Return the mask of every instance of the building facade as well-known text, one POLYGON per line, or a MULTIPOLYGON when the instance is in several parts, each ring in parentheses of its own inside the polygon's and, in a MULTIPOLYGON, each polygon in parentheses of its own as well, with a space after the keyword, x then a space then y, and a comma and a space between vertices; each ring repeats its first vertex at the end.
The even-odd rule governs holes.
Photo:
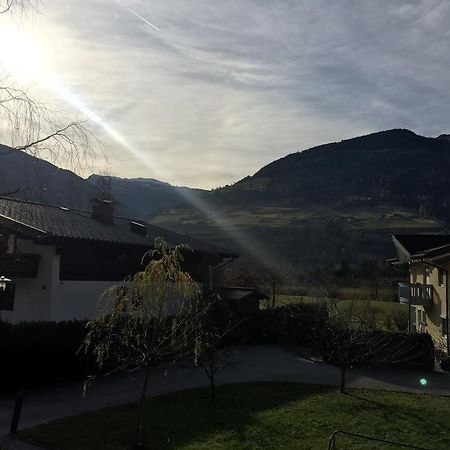
POLYGON ((448 355, 450 350, 450 339, 448 331, 449 325, 449 282, 450 260, 450 235, 394 235, 393 240, 398 256, 390 262, 395 266, 405 268, 407 272, 407 281, 398 284, 399 302, 409 305, 409 316, 410 330, 429 333, 434 341, 436 348, 448 355))
POLYGON ((7 292, 0 293, 0 319, 15 323, 22 321, 57 321, 89 318, 96 314, 99 296, 108 288, 144 267, 143 256, 153 248, 155 238, 160 237, 171 245, 186 244, 191 248, 184 253, 184 270, 188 271, 197 283, 208 284, 212 268, 238 255, 207 243, 157 227, 142 221, 114 216, 114 206, 112 202, 95 202, 91 211, 80 211, 0 197, 0 275, 14 285, 13 301, 1 301, 7 292))

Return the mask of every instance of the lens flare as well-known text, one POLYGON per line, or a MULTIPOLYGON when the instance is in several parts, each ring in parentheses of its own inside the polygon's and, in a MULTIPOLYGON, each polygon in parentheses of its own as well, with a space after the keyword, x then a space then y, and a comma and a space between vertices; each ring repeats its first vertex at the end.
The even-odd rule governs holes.
POLYGON ((25 32, 7 25, 2 24, 0 28, 0 63, 2 68, 9 73, 13 73, 15 77, 23 79, 28 79, 41 76, 45 66, 44 55, 42 49, 32 37, 25 32))
MULTIPOLYGON (((3 69, 20 79, 33 81, 52 90, 58 96, 78 111, 89 120, 97 125, 114 141, 143 165, 151 170, 153 175, 163 180, 170 179, 172 174, 161 167, 148 151, 144 152, 136 148, 118 131, 103 118, 88 106, 73 92, 68 88, 49 70, 45 60, 43 49, 38 45, 37 41, 25 32, 21 30, 7 26, 3 26, 0 30, 0 63, 3 69)), ((216 226, 231 240, 235 242, 246 252, 259 262, 265 265, 269 260, 269 254, 261 243, 253 239, 244 232, 235 228, 222 216, 221 220, 213 219, 216 226)), ((218 215, 212 206, 203 199, 189 195, 187 192, 179 190, 185 200, 207 217, 214 217, 218 215)), ((159 29, 146 19, 121 3, 116 2, 122 7, 150 26, 159 31, 159 29)))
POLYGON ((427 379, 423 378, 422 377, 419 381, 422 386, 426 386, 428 383, 427 379))

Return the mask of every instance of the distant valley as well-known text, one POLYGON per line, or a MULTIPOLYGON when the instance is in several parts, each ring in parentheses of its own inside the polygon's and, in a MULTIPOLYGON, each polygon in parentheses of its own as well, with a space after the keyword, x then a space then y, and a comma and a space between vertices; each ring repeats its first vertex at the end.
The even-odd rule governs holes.
POLYGON ((245 253, 244 248, 230 238, 236 229, 245 236, 252 236, 275 261, 302 266, 355 262, 365 258, 383 260, 393 252, 391 234, 397 232, 447 232, 446 224, 450 217, 450 179, 447 172, 450 167, 450 142, 447 135, 431 138, 420 136, 408 130, 399 129, 380 132, 356 138, 323 145, 289 155, 264 167, 254 175, 247 177, 233 185, 212 191, 205 198, 213 214, 193 208, 180 208, 161 213, 152 219, 157 224, 221 244, 234 246, 245 253))

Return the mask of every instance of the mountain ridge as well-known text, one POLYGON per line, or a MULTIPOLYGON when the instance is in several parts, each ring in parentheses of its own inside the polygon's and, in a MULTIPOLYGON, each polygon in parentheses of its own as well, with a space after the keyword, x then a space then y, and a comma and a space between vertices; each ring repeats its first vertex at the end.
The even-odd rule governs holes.
POLYGON ((332 143, 324 144, 287 155, 264 166, 253 175, 244 178, 235 184, 213 191, 212 199, 221 204, 236 202, 244 203, 252 201, 256 202, 293 201, 303 204, 325 205, 340 202, 345 204, 357 201, 387 202, 415 208, 424 208, 441 217, 449 218, 447 193, 450 189, 450 181, 445 173, 450 165, 450 141, 441 137, 435 138, 424 137, 406 129, 391 129, 332 143))

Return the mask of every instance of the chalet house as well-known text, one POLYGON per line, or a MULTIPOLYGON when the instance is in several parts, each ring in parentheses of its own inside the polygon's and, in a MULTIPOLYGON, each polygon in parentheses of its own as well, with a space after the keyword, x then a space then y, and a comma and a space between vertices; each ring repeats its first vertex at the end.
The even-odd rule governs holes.
POLYGON ((170 245, 187 244, 193 250, 185 255, 184 267, 198 283, 208 283, 211 269, 238 255, 207 243, 187 237, 141 221, 114 216, 114 203, 106 201, 95 201, 91 212, 81 211, 0 197, 0 309, 1 319, 14 323, 21 321, 57 321, 88 318, 95 314, 98 299, 102 292, 127 276, 142 269, 142 256, 152 248, 156 237, 163 237, 170 245))
POLYGON ((408 281, 399 284, 398 291, 399 301, 409 306, 410 317, 409 322, 411 331, 428 332, 432 337, 436 347, 446 352, 450 353, 449 318, 449 284, 450 256, 450 235, 427 235, 392 235, 397 254, 397 258, 390 260, 392 264, 406 268, 408 272, 408 281))

